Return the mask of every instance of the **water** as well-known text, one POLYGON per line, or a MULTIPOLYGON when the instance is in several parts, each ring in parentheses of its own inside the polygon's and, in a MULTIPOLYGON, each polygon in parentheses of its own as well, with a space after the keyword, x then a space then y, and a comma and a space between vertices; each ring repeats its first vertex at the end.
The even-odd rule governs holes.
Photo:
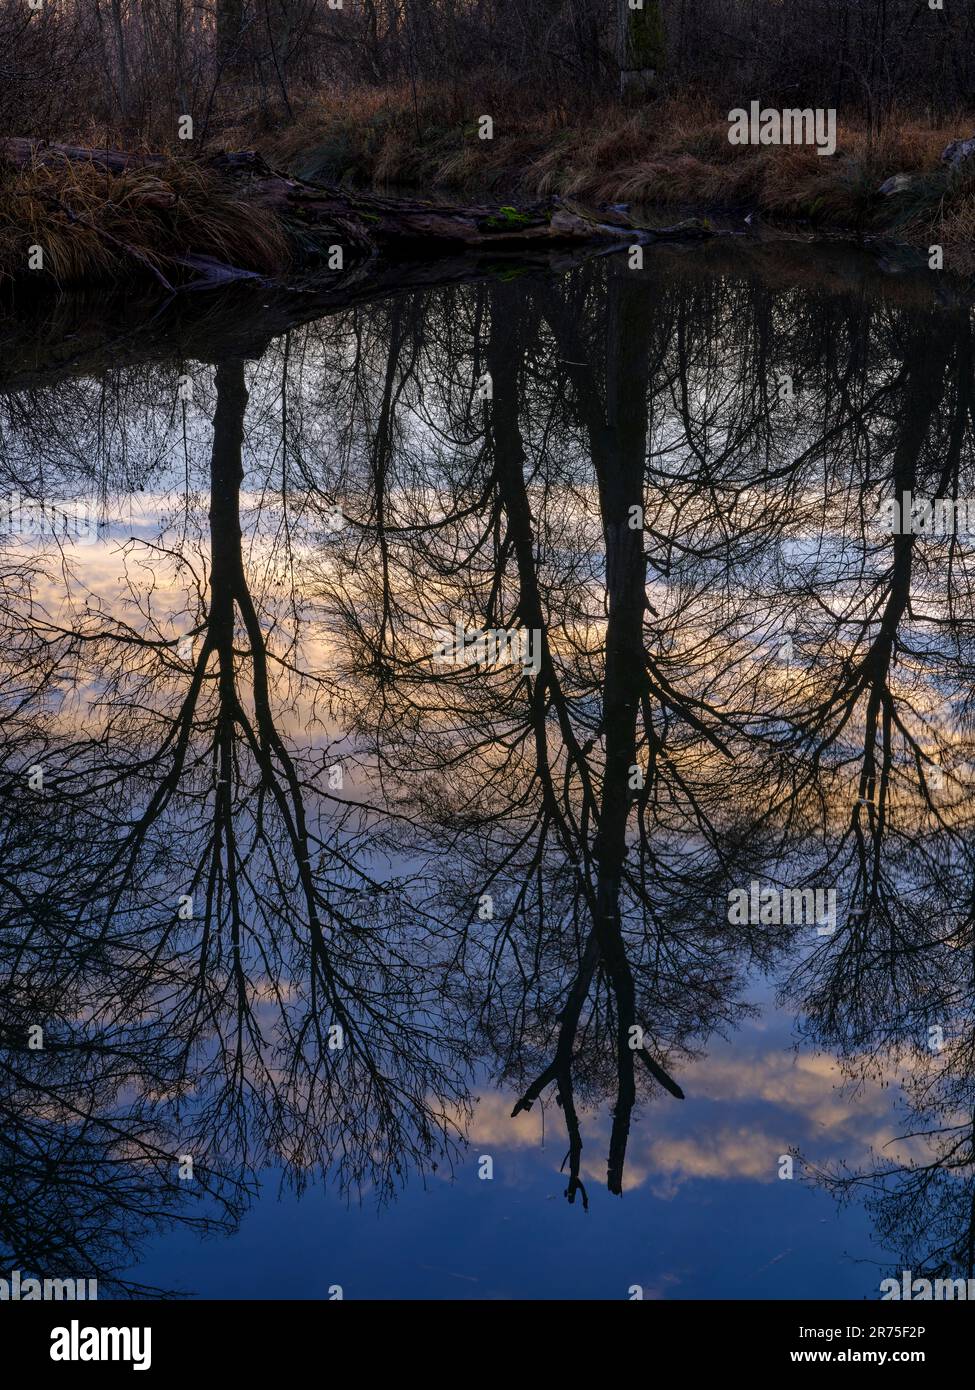
POLYGON ((972 317, 959 294, 845 249, 736 242, 658 250, 635 272, 623 256, 401 267, 334 287, 236 289, 160 302, 66 299, 7 320, 0 345, 3 526, 2 1100, 0 1267, 98 1280, 104 1291, 184 1290, 204 1297, 395 1298, 875 1298, 887 1273, 973 1275, 973 584, 966 500, 972 496, 972 317), (948 499, 939 512, 894 526, 891 500, 948 499))

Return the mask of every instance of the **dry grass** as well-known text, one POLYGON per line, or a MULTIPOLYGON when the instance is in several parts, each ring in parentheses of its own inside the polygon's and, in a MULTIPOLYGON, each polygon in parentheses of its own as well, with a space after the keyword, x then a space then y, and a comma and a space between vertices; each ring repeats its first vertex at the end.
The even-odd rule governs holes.
MULTIPOLYGON (((474 73, 466 99, 450 88, 356 89, 349 93, 309 97, 296 103, 295 123, 257 134, 256 143, 265 155, 307 177, 366 185, 443 190, 474 197, 490 192, 529 197, 559 194, 592 204, 620 202, 756 211, 771 219, 800 220, 824 227, 893 234, 914 242, 941 241, 953 270, 975 271, 975 253, 970 234, 975 194, 967 180, 949 180, 938 160, 946 144, 975 131, 975 117, 935 125, 907 112, 896 113, 880 135, 853 125, 839 125, 836 156, 824 158, 808 147, 738 147, 729 143, 727 112, 697 98, 674 99, 632 111, 611 103, 595 117, 541 108, 521 89, 483 93, 483 79, 474 73), (923 175, 911 197, 883 199, 876 192, 883 181, 897 172, 923 175), (474 112, 496 111, 494 140, 479 140, 474 112)), ((245 144, 255 139, 245 122, 223 133, 245 144)))
POLYGON ((969 272, 975 270, 975 193, 971 193, 959 200, 940 221, 940 234, 942 243, 948 248, 962 248, 967 251, 969 272))
MULTIPOLYGON (((227 149, 256 147, 272 162, 307 178, 365 186, 437 191, 479 201, 500 195, 512 200, 557 194, 594 205, 610 202, 760 212, 765 218, 892 235, 920 246, 941 242, 950 270, 975 273, 975 177, 950 179, 939 161, 944 145, 975 130, 975 117, 935 125, 907 112, 896 113, 880 136, 854 125, 840 125, 835 156, 825 159, 808 147, 740 147, 729 144, 727 112, 697 95, 659 102, 634 111, 609 102, 595 114, 549 107, 542 94, 507 85, 496 74, 471 73, 464 85, 368 88, 294 95, 295 120, 287 122, 241 92, 216 111, 209 143, 227 149), (917 175, 910 193, 885 200, 878 195, 879 184, 897 172, 917 175), (477 117, 481 112, 495 112, 494 139, 478 139, 477 117)), ((171 269, 176 256, 193 253, 264 273, 281 270, 288 260, 288 234, 273 217, 250 206, 177 150, 159 169, 111 176, 89 166, 39 167, 17 174, 0 172, 0 277, 24 270, 29 245, 43 245, 47 270, 62 283, 171 269)), ((89 145, 113 144, 111 132, 81 129, 65 133, 89 145)))
POLYGON ((172 159, 151 168, 136 168, 114 175, 87 163, 36 163, 28 168, 0 168, 0 277, 19 277, 28 271, 32 246, 43 250, 43 276, 63 285, 82 282, 111 282, 152 274, 170 281, 180 278, 179 257, 201 256, 247 270, 270 274, 287 266, 289 255, 286 235, 274 217, 242 200, 218 178, 196 164, 172 159))

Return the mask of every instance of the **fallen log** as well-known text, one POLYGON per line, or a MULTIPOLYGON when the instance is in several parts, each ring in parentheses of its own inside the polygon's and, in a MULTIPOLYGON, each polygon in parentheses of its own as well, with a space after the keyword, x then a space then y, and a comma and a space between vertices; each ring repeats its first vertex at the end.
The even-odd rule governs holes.
MULTIPOLYGON (((619 244, 693 240, 718 235, 706 220, 690 219, 668 228, 646 227, 617 208, 594 213, 557 199, 523 205, 461 206, 415 198, 390 197, 301 180, 272 167, 256 151, 220 152, 192 163, 233 186, 238 197, 276 217, 298 249, 298 264, 321 256, 330 243, 339 244, 357 260, 376 256, 415 259, 425 256, 441 257, 464 250, 511 250, 590 243, 619 244)), ((166 210, 165 171, 185 162, 168 155, 87 148, 23 138, 0 139, 0 164, 20 169, 85 164, 108 174, 123 175, 134 170, 157 171, 163 189, 156 197, 156 210, 166 210)), ((216 264, 204 247, 182 248, 182 263, 196 259, 216 264)))
POLYGON ((226 174, 246 180, 251 197, 289 222, 296 220, 314 226, 331 223, 353 227, 357 238, 387 252, 398 251, 412 258, 427 248, 435 255, 464 247, 478 250, 573 242, 684 239, 712 236, 711 226, 700 219, 690 219, 673 228, 646 229, 625 216, 611 222, 555 199, 518 206, 464 206, 360 192, 299 180, 271 168, 258 153, 248 151, 211 157, 210 166, 226 174))

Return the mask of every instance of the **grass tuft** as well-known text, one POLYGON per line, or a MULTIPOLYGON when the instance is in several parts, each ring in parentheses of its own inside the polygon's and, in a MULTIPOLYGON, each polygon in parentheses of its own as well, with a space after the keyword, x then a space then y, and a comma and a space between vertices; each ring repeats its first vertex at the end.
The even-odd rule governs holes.
POLYGON ((62 285, 84 282, 114 282, 155 272, 169 280, 180 277, 178 258, 186 256, 208 257, 231 266, 260 273, 278 273, 289 263, 287 235, 274 216, 249 204, 211 172, 194 163, 172 159, 150 169, 136 168, 115 175, 86 162, 36 162, 27 168, 0 165, 0 278, 19 277, 28 272, 31 247, 43 250, 43 275, 62 285))

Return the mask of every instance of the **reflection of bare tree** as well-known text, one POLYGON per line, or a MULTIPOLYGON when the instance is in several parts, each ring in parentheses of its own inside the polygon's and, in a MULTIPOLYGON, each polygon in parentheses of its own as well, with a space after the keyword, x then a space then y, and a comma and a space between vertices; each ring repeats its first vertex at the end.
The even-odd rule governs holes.
POLYGON ((889 905, 890 945, 861 956, 853 995, 831 962, 821 964, 810 1027, 837 1047, 851 1088, 870 1075, 896 1075, 903 1092, 902 1121, 895 1138, 866 1166, 855 1170, 842 1163, 810 1166, 810 1175, 843 1202, 863 1201, 874 1220, 877 1237, 901 1267, 919 1278, 975 1278, 975 1097, 973 1093, 975 978, 972 968, 975 915, 971 894, 973 860, 970 839, 962 853, 950 853, 941 860, 942 881, 928 889, 925 914, 906 901, 901 912, 889 905), (856 1042, 827 1030, 853 1016, 856 1042), (839 1007, 826 1007, 832 993, 839 1007))
POLYGON ((13 1027, 8 1012, 0 1054, 0 1243, 5 1269, 19 1268, 41 1277, 97 1279, 102 1296, 112 1293, 127 1297, 166 1296, 166 1291, 148 1287, 124 1272, 136 1262, 144 1239, 175 1224, 204 1236, 233 1231, 249 1193, 241 1179, 212 1167, 205 1151, 195 1151, 192 1185, 179 1179, 179 1156, 183 1153, 177 1117, 159 1104, 118 1099, 128 1086, 144 1087, 157 1068, 155 1039, 148 1033, 138 1042, 51 1021, 35 991, 31 994, 27 1026, 13 1027), (25 1045, 26 1031, 41 1016, 46 1020, 44 1049, 30 1052, 25 1045))
MULTIPOLYGON (((175 1222, 203 1234, 233 1229, 248 1193, 238 1177, 221 1171, 209 1144, 195 1151, 195 1181, 190 1188, 178 1180, 179 1121, 173 1106, 149 1099, 146 1087, 164 1087, 168 1063, 166 1041, 142 1026, 102 1027, 89 1015, 93 981, 81 979, 64 903, 54 886, 59 876, 70 883, 83 872, 85 845, 71 843, 78 824, 69 807, 59 806, 30 784, 52 749, 47 723, 62 675, 57 653, 24 620, 41 577, 35 564, 4 564, 0 579, 4 658, 0 675, 3 703, 0 852, 3 901, 0 925, 0 1263, 45 1277, 96 1279, 102 1292, 134 1297, 162 1295, 126 1274, 146 1236, 175 1222)), ((96 994, 108 962, 103 957, 92 967, 96 994)))
POLYGON ((745 940, 720 925, 701 931, 700 917, 712 921, 729 871, 717 809, 730 784, 722 716, 680 677, 666 650, 684 614, 662 616, 647 604, 645 534, 631 514, 644 505, 648 374, 667 337, 648 317, 651 288, 623 274, 611 275, 605 328, 606 382, 603 397, 569 306, 553 291, 494 290, 472 316, 486 327, 483 353, 476 329, 470 359, 488 368, 493 396, 481 423, 468 397, 443 431, 463 447, 445 484, 449 499, 432 508, 408 457, 365 477, 354 510, 360 537, 341 582, 324 599, 337 607, 359 680, 370 681, 367 710, 382 709, 378 730, 360 726, 385 777, 436 854, 449 855, 454 886, 441 881, 437 899, 455 904, 469 957, 481 959, 487 986, 478 1003, 480 1028, 503 1052, 504 1074, 522 1085, 516 1115, 555 1083, 569 1134, 569 1199, 583 1195, 577 1076, 589 1092, 612 1081, 616 1095, 608 1168, 608 1187, 621 1192, 639 1057, 648 1078, 681 1095, 659 1058, 732 1011, 726 997, 735 962, 768 953, 772 939, 758 927, 745 940), (538 677, 499 671, 431 669, 434 633, 458 620, 487 628, 525 627, 542 634, 538 677), (505 903, 491 928, 470 920, 472 893, 456 890, 457 879, 505 903), (552 385, 540 326, 546 320, 571 377, 575 397, 565 401, 563 370, 552 385), (560 469, 554 443, 578 411, 580 446, 560 469), (671 884, 666 871, 695 834, 706 848, 688 855, 671 884), (540 422, 548 445, 541 455, 524 435, 540 422), (652 827, 661 806, 673 810, 673 823, 652 827))
MULTIPOLYGON (((622 900, 633 775, 637 762, 637 723, 643 702, 652 698, 644 645, 647 566, 641 527, 630 525, 633 508, 643 506, 649 346, 640 288, 617 274, 610 279, 607 339, 607 409, 603 412, 587 378, 576 367, 597 480, 605 551, 607 612, 601 729, 604 745, 602 775, 598 798, 590 768, 581 769, 581 818, 594 826, 591 844, 586 836, 580 843, 562 835, 583 870, 582 886, 591 925, 580 971, 561 1019, 555 1061, 528 1089, 514 1112, 527 1108, 549 1080, 555 1079, 571 1136, 569 1200, 577 1181, 581 1142, 572 1102, 572 1061, 581 1012, 599 964, 611 982, 616 1012, 617 1093, 609 1156, 608 1185, 611 1192, 621 1192, 627 1138, 636 1091, 633 1065, 638 1055, 654 1077, 680 1099, 682 1093, 644 1046, 633 1047, 637 1016, 635 984, 623 936, 622 900)), ((516 383, 509 364, 514 360, 503 329, 493 332, 488 361, 495 383, 494 435, 500 488, 512 529, 521 524, 520 577, 524 606, 520 615, 527 626, 541 628, 544 614, 532 596, 531 520, 520 467, 523 455, 517 435, 516 383), (505 496, 506 475, 514 460, 520 465, 505 496)), ((542 710, 548 676, 554 701, 561 697, 550 654, 535 704, 542 710)), ((580 347, 559 316, 551 314, 561 350, 576 353, 580 347)), ((504 323, 504 306, 496 295, 491 327, 504 323)), ((563 701, 561 727, 572 730, 563 701)), ((579 757, 578 745, 570 738, 569 755, 579 757)))
MULTIPOLYGON (((123 595, 111 605, 64 562, 61 602, 27 574, 10 589, 12 620, 25 634, 5 688, 25 719, 16 766, 45 764, 44 815, 14 778, 3 881, 22 886, 8 900, 4 974, 23 994, 17 1028, 39 1008, 68 1039, 78 1016, 124 1063, 146 1142, 199 1152, 232 1183, 268 1160, 288 1164, 299 1180, 316 1164, 388 1191, 408 1166, 436 1162, 462 1124, 467 1070, 480 1056, 526 1110, 553 1088, 567 1128, 568 1199, 586 1201, 585 1110, 612 1098, 606 1182, 622 1191, 629 1131, 640 1099, 681 1094, 679 1062, 740 1014, 739 989, 751 967, 769 967, 802 932, 774 922, 728 923, 728 889, 749 881, 835 887, 842 904, 833 936, 806 935, 792 982, 811 1029, 853 1062, 970 1008, 970 814, 957 772, 971 737, 942 711, 963 709, 971 674, 971 574, 963 546, 871 530, 879 501, 896 490, 972 492, 968 318, 948 311, 925 319, 867 296, 775 289, 675 260, 641 275, 602 261, 564 278, 455 285, 346 309, 287 335, 252 369, 222 332, 205 468, 187 418, 163 409, 173 381, 142 366, 117 383, 128 413, 155 421, 159 459, 175 453, 186 479, 179 526, 122 547, 123 595), (539 668, 436 664, 431 655, 455 626, 540 631, 539 668), (782 401, 773 383, 783 363, 798 387, 798 402, 782 401), (349 524, 331 535, 326 518, 340 502, 349 524), (84 728, 66 694, 84 692, 84 728), (356 786, 332 785, 336 763, 356 786)), ((955 1046, 917 1106, 944 1121, 965 1054, 955 1046)), ((959 1136, 951 1155, 902 1189, 943 1193, 946 1231, 960 1210, 942 1175, 969 1152, 959 1136)), ((81 1091, 115 1063, 92 1050, 64 1073, 81 1091)), ((59 467, 43 450, 41 395, 22 454, 59 467)), ((86 449, 62 450, 77 477, 86 449)), ((84 383, 73 399, 100 418, 84 383)))
MULTIPOLYGON (((974 669, 966 617, 972 599, 970 564, 965 538, 898 534, 865 543, 855 603, 845 598, 820 622, 815 660, 832 653, 833 684, 811 701, 790 735, 821 776, 831 757, 851 771, 852 808, 827 849, 844 877, 850 909, 839 931, 796 969, 789 985, 804 1007, 809 1035, 835 1049, 853 1087, 868 1076, 897 1076, 903 1093, 904 1131, 862 1172, 837 1163, 811 1171, 840 1200, 864 1199, 879 1238, 917 1278, 975 1274, 973 1179, 972 1017, 975 1007, 971 751, 971 728, 964 714, 974 669)), ((887 496, 957 497, 971 494, 972 363, 970 325, 962 318, 923 325, 906 336, 905 362, 892 403, 887 496)))
MULTIPOLYGON (((925 883, 958 813, 941 805, 924 778, 932 739, 946 740, 930 705, 938 690, 964 688, 963 668, 917 629, 897 635, 910 609, 911 537, 875 538, 869 527, 880 498, 902 487, 958 488, 966 409, 967 325, 947 315, 907 335, 859 303, 801 306, 794 318, 775 319, 759 293, 741 323, 710 284, 695 292, 609 274, 606 300, 585 300, 586 283, 492 292, 471 315, 490 322, 483 357, 494 386, 482 427, 468 400, 447 402, 451 450, 435 459, 450 501, 431 508, 403 419, 395 465, 364 479, 356 513, 361 528, 345 588, 329 589, 382 715, 373 750, 385 776, 471 886, 502 889, 506 910, 493 935, 473 921, 470 935, 484 950, 481 1028, 500 1045, 507 1075, 524 1075, 521 1110, 555 1082, 569 1130, 570 1197, 579 1189, 581 1137, 572 1072, 607 1081, 604 1035, 616 1059, 609 1185, 618 1190, 633 1094, 630 1024, 652 1018, 647 1062, 721 1015, 707 983, 726 979, 736 951, 763 956, 772 940, 691 929, 695 910, 714 922, 726 885, 767 867, 778 882, 830 884, 842 900, 841 928, 811 959, 822 962, 871 937, 870 899, 881 881, 877 834, 891 831, 887 792, 898 737, 896 857, 925 883), (477 670, 432 674, 423 657, 457 616, 483 627, 538 626, 545 634, 538 680, 477 670), (826 383, 801 410, 782 409, 767 386, 776 361, 798 362, 825 353, 826 383), (714 335, 726 331, 736 346, 732 369, 713 361, 714 335), (654 516, 636 545, 626 523, 635 504, 654 516), (769 651, 784 630, 796 652, 784 671, 769 651), (373 542, 381 552, 381 591, 364 581, 373 542), (820 537, 797 567, 786 550, 810 532, 820 537), (737 380, 743 356, 765 375, 737 380), (947 469, 938 457, 943 427, 950 431, 947 469), (852 735, 863 750, 851 785, 852 735), (647 422, 660 450, 644 457, 647 422), (662 911, 669 876, 680 889, 662 911), (539 1041, 558 1019, 551 1051, 539 1041), (500 1039, 516 1026, 518 1047, 500 1039)), ((958 595, 953 584, 947 620, 925 607, 921 627, 951 635, 958 595)), ((935 604, 927 556, 918 595, 935 604)), ((407 396, 419 345, 394 390, 407 396)), ((479 371, 481 342, 472 324, 471 373, 479 371)), ((455 892, 458 914, 470 913, 471 898, 455 892)))
MULTIPOLYGON (((240 513, 243 426, 247 397, 241 360, 219 364, 210 476, 209 576, 190 552, 151 547, 153 584, 130 587, 130 607, 107 609, 93 593, 85 605, 22 604, 38 654, 36 699, 47 682, 88 689, 83 732, 71 717, 36 722, 21 758, 42 767, 47 815, 33 815, 29 839, 6 823, 14 845, 7 867, 21 887, 9 913, 8 985, 24 993, 24 1015, 58 1038, 55 1074, 49 1048, 32 1059, 50 1115, 29 1139, 40 1151, 76 1154, 75 1177, 96 1162, 99 1143, 116 1176, 88 1190, 118 1193, 120 1220, 104 1228, 106 1244, 130 1242, 179 1204, 172 1146, 161 1137, 167 1127, 183 1152, 238 1176, 266 1162, 284 1162, 299 1182, 315 1167, 387 1192, 410 1165, 439 1159, 455 1138, 463 1102, 463 1051, 438 1006, 437 965, 421 937, 406 885, 379 877, 385 845, 374 811, 329 789, 330 742, 319 703, 321 679, 300 669, 269 610, 263 622, 245 574, 240 513), (180 638, 154 600, 163 564, 186 576, 180 638), (275 722, 289 701, 322 735, 291 748, 275 722), (142 1098, 116 1116, 110 1107, 122 1085, 142 1098)), ((13 1247, 42 1264, 57 1253, 39 1238, 13 1247)), ((30 1086, 21 1067, 9 1075, 13 1095, 30 1086)), ((79 1242, 90 1223, 83 1204, 75 1210, 79 1242)), ((46 1228, 39 1205, 28 1216, 38 1234, 46 1228)), ((72 1166, 63 1160, 61 1181, 70 1188, 72 1166)))

